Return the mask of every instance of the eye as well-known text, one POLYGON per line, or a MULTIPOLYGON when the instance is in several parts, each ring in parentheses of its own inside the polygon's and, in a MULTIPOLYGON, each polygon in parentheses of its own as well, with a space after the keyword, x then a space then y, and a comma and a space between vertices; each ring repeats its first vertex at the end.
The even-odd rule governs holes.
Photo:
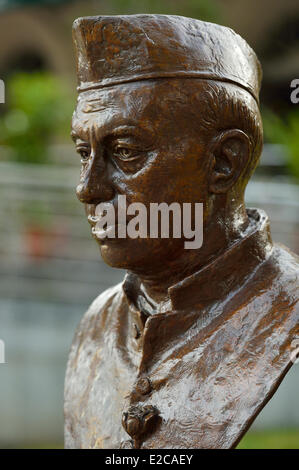
POLYGON ((135 160, 139 156, 136 149, 129 148, 122 145, 116 145, 113 150, 113 156, 123 161, 130 161, 135 160))
POLYGON ((86 147, 79 147, 77 148, 77 152, 81 157, 81 162, 83 163, 87 161, 89 159, 90 155, 90 149, 89 149, 86 147))

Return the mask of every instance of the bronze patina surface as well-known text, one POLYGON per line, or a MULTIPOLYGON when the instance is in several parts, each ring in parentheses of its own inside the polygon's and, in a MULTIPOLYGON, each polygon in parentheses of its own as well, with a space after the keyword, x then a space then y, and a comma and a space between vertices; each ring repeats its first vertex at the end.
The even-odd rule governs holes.
POLYGON ((271 397, 291 366, 292 341, 299 336, 298 287, 298 258, 285 247, 272 242, 267 215, 261 210, 244 208, 244 190, 258 162, 262 147, 262 127, 258 98, 261 81, 261 68, 255 54, 243 39, 227 27, 182 17, 158 15, 83 17, 75 21, 73 31, 78 66, 79 96, 72 124, 73 138, 83 161, 77 196, 85 206, 90 224, 94 227, 96 206, 101 202, 110 202, 117 206, 118 195, 126 195, 127 203, 142 202, 147 208, 151 202, 203 203, 203 243, 200 249, 184 249, 184 238, 96 238, 103 258, 109 265, 128 270, 124 282, 106 291, 94 301, 78 326, 70 352, 65 383, 65 447, 71 448, 234 448, 271 397))

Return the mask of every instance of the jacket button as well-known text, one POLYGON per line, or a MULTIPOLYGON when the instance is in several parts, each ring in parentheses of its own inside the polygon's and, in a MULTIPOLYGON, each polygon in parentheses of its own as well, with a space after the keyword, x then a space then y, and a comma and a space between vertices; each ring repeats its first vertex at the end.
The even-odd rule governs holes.
POLYGON ((141 443, 142 437, 146 435, 148 432, 152 432, 155 424, 159 418, 159 412, 154 406, 148 405, 143 407, 135 406, 131 406, 127 411, 123 413, 122 418, 122 423, 123 427, 133 440, 134 448, 139 448, 141 443))
POLYGON ((140 378, 139 378, 136 384, 135 388, 138 394, 145 395, 150 393, 152 389, 151 383, 149 378, 147 377, 142 377, 140 378))

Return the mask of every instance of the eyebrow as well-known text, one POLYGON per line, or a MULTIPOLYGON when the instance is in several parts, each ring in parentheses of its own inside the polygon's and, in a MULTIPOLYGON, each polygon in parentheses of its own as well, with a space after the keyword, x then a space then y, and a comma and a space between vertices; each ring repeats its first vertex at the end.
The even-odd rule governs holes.
MULTIPOLYGON (((108 131, 105 135, 102 136, 101 141, 103 142, 115 138, 125 136, 131 136, 135 137, 137 136, 142 137, 146 134, 153 137, 154 133, 150 130, 143 129, 138 126, 134 125, 124 125, 108 131)), ((86 133, 84 138, 82 133, 77 132, 79 131, 71 130, 71 137, 75 144, 77 139, 84 141, 91 139, 86 139, 86 133)))
POLYGON ((91 99, 87 102, 86 102, 82 110, 85 113, 92 113, 99 112, 105 110, 107 106, 99 102, 99 100, 97 99, 91 100, 91 99))
POLYGON ((112 130, 106 134, 103 138, 106 139, 117 137, 126 136, 134 136, 139 135, 137 136, 143 137, 145 134, 152 133, 148 131, 143 129, 138 126, 134 126, 124 125, 125 126, 120 126, 112 130))
POLYGON ((72 130, 70 134, 73 141, 76 142, 77 139, 80 139, 80 136, 77 134, 78 133, 72 130))
POLYGON ((82 142, 86 142, 90 140, 88 136, 85 133, 84 135, 79 132, 72 130, 70 134, 70 135, 72 139, 75 144, 77 143, 77 140, 81 140, 82 142))

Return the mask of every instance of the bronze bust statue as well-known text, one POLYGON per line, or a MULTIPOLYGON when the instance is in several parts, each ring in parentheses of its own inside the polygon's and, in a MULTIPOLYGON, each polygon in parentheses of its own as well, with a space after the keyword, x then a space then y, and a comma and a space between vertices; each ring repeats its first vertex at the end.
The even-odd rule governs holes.
POLYGON ((255 53, 242 38, 229 28, 184 17, 159 15, 81 17, 74 22, 73 35, 77 58, 79 96, 72 123, 72 133, 82 164, 77 194, 85 209, 103 258, 109 265, 128 270, 124 282, 107 290, 94 301, 78 326, 70 352, 65 383, 65 446, 72 448, 234 448, 274 393, 292 364, 292 341, 299 336, 298 287, 298 258, 285 247, 272 243, 267 215, 259 209, 245 209, 244 191, 260 157, 262 146, 262 124, 259 108, 261 68, 255 53), (95 229, 100 217, 96 208, 102 203, 110 203, 116 208, 120 196, 126 196, 126 204, 141 203, 147 208, 152 203, 202 203, 203 243, 199 249, 185 249, 185 237, 100 237, 95 229))

